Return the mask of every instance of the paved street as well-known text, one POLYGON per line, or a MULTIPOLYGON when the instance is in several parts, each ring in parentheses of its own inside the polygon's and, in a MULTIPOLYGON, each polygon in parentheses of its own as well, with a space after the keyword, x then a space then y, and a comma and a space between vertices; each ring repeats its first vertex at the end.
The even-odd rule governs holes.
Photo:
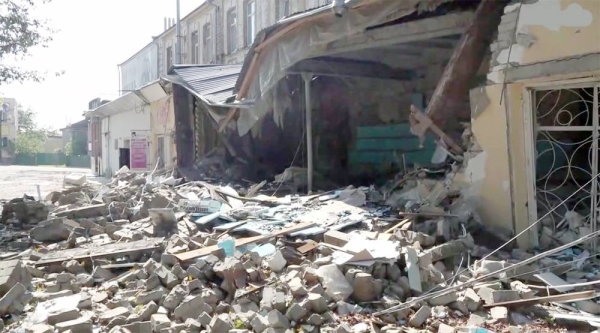
POLYGON ((63 178, 70 173, 81 173, 89 175, 90 179, 92 177, 90 169, 86 169, 46 166, 4 166, 0 165, 0 199, 11 199, 17 197, 22 197, 24 193, 37 197, 36 185, 40 184, 40 189, 43 195, 52 191, 62 189, 63 178))

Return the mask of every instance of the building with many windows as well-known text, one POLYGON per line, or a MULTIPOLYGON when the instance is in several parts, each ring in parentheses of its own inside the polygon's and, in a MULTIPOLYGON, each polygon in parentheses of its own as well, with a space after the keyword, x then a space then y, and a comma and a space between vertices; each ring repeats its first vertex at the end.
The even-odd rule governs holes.
MULTIPOLYGON (((322 6, 332 1, 330 0, 208 0, 181 19, 181 64, 241 64, 258 31, 270 26, 287 15, 322 6)), ((152 42, 147 45, 119 66, 121 77, 121 89, 123 93, 139 88, 167 74, 168 69, 175 63, 176 55, 176 28, 174 19, 165 19, 164 30, 160 35, 153 37, 152 42)))

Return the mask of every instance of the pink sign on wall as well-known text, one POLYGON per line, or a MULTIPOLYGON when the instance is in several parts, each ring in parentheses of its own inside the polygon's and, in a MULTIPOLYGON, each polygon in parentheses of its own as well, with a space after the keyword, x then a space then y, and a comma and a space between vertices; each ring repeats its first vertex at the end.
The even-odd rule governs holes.
POLYGON ((132 132, 130 143, 130 170, 146 170, 147 166, 147 159, 148 161, 147 153, 148 141, 146 136, 137 134, 137 136, 135 132, 132 132))

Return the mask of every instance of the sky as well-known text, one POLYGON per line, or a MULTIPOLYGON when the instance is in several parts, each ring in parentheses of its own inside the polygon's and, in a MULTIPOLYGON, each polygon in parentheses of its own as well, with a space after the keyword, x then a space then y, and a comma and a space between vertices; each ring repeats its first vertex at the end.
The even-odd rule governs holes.
MULTIPOLYGON (((16 98, 25 108, 29 107, 37 113, 37 122, 41 126, 59 129, 83 119, 82 113, 88 109, 88 102, 95 98, 114 99, 119 96, 119 75, 117 65, 123 62, 150 42, 152 36, 162 34, 164 17, 176 17, 176 0, 54 0, 46 5, 39 1, 35 13, 36 17, 48 19, 50 28, 57 30, 47 48, 38 47, 31 49, 30 56, 18 63, 21 67, 47 73, 46 80, 40 83, 28 82, 0 86, 0 96, 16 98), (61 76, 56 77, 54 73, 64 71, 61 76)), ((180 0, 180 13, 181 19, 205 0, 180 0)))

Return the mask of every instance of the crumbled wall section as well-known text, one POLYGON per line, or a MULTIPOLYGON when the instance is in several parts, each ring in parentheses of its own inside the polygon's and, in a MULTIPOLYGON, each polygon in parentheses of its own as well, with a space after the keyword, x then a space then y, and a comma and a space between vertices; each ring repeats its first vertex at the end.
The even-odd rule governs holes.
MULTIPOLYGON (((567 60, 589 54, 600 53, 600 2, 583 0, 515 0, 505 7, 504 14, 499 25, 496 40, 490 46, 492 54, 488 79, 489 84, 504 83, 504 75, 506 71, 530 71, 532 75, 524 75, 528 77, 540 76, 531 68, 525 68, 525 65, 533 65, 556 60, 567 60)), ((597 70, 591 62, 588 70, 597 70)))
POLYGON ((520 0, 514 0, 505 8, 505 12, 501 19, 500 25, 498 27, 498 31, 496 41, 490 45, 492 55, 490 63, 490 68, 493 68, 501 64, 497 60, 502 50, 507 49, 512 45, 515 39, 515 33, 517 25, 517 21, 519 13, 518 8, 520 5, 520 0))

